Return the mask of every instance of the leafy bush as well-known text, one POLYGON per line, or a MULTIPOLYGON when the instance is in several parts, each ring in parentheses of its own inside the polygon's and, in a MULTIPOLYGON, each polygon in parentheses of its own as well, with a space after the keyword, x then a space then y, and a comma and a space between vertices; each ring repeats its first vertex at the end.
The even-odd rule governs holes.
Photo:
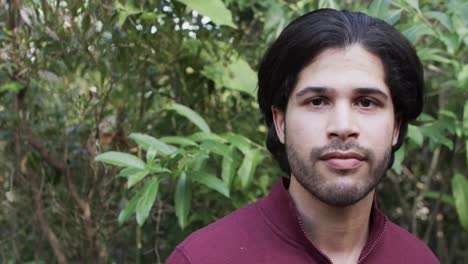
POLYGON ((462 0, 440 1, 435 0, 283 1, 232 0, 202 1, 169 0, 127 1, 0 1, 0 196, 5 197, 0 205, 0 255, 3 262, 52 262, 121 263, 162 262, 179 242, 193 231, 266 194, 281 173, 263 145, 266 129, 255 103, 256 67, 263 52, 290 20, 311 10, 324 7, 362 11, 390 22, 413 42, 424 64, 427 88, 424 114, 409 127, 408 140, 397 154, 394 166, 378 188, 380 205, 392 220, 403 226, 426 242, 443 263, 466 263, 468 259, 467 205, 468 129, 467 2, 462 0))

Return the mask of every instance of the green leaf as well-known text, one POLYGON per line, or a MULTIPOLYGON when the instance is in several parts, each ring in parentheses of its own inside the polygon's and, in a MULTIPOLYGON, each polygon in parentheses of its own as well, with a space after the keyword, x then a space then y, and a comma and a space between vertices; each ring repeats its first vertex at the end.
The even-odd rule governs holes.
POLYGON ((166 155, 170 155, 174 153, 177 149, 177 148, 171 145, 165 143, 151 136, 145 134, 137 133, 130 133, 129 138, 133 140, 145 150, 147 151, 152 147, 153 147, 158 150, 161 154, 166 155))
POLYGON ((231 182, 235 172, 235 161, 233 157, 235 148, 234 146, 230 146, 227 151, 226 155, 223 156, 222 165, 222 178, 228 187, 231 185, 231 182))
POLYGON ((120 212, 118 220, 119 224, 123 224, 136 210, 136 216, 138 224, 142 226, 148 216, 157 194, 159 185, 159 181, 156 179, 152 179, 146 183, 144 187, 139 190, 132 198, 125 208, 120 212))
POLYGON ((139 182, 149 174, 150 172, 146 170, 144 170, 139 172, 138 172, 129 176, 128 178, 127 187, 129 189, 133 186, 139 182))
POLYGON ((207 133, 211 131, 207 123, 206 122, 199 114, 188 107, 180 104, 175 103, 169 108, 173 110, 174 110, 179 114, 187 118, 194 124, 202 131, 207 133))
POLYGON ((206 161, 210 157, 208 152, 201 150, 194 153, 196 154, 193 156, 189 156, 188 159, 188 165, 187 167, 191 169, 196 171, 201 170, 206 161))
POLYGON ((337 3, 333 0, 319 0, 318 8, 327 8, 338 9, 336 10, 341 9, 337 3))
POLYGON ((239 57, 235 60, 227 67, 223 77, 223 82, 225 87, 247 93, 248 94, 254 97, 256 96, 257 76, 255 72, 245 60, 239 57))
POLYGON ((225 6, 221 0, 212 0, 208 1, 204 0, 176 0, 182 3, 204 15, 210 17, 213 22, 217 24, 229 26, 236 29, 236 25, 232 22, 232 15, 230 11, 225 6))
POLYGON ((434 35, 434 34, 433 30, 424 24, 420 23, 417 23, 403 31, 402 33, 405 35, 410 42, 415 43, 420 38, 425 35, 434 35))
POLYGON ((433 191, 426 191, 422 193, 422 195, 423 197, 432 199, 439 200, 448 204, 454 207, 455 207, 455 204, 454 199, 451 195, 444 193, 433 191))
POLYGON ((149 22, 154 22, 158 20, 160 18, 164 18, 165 16, 165 14, 157 14, 153 12, 142 12, 142 13, 139 17, 140 19, 145 20, 149 22))
POLYGON ((468 136, 468 101, 466 101, 464 106, 463 117, 463 128, 465 136, 468 136))
POLYGON ((448 64, 452 61, 445 56, 440 54, 444 53, 445 52, 440 49, 436 48, 421 48, 417 50, 418 55, 422 61, 434 61, 448 64))
POLYGON ((161 141, 168 144, 174 144, 184 146, 197 146, 197 143, 187 137, 175 136, 168 136, 160 138, 161 141))
POLYGON ((193 180, 206 186, 209 188, 218 192, 229 198, 229 190, 226 184, 220 179, 213 175, 201 172, 194 172, 190 174, 193 175, 193 180))
POLYGON ((442 144, 446 146, 450 149, 454 148, 453 147, 453 143, 452 139, 448 138, 447 135, 451 133, 449 129, 454 129, 453 126, 453 122, 447 122, 447 118, 439 118, 428 126, 424 126, 420 127, 420 130, 427 139, 434 144, 438 145, 442 144), (443 123, 445 122, 446 124, 443 123))
POLYGON ((129 16, 141 13, 142 11, 137 9, 127 2, 125 6, 122 5, 119 1, 115 1, 116 3, 116 8, 118 11, 118 23, 120 29, 125 22, 128 16, 129 16))
POLYGON ((396 152, 394 162, 392 166, 392 170, 394 170, 397 175, 401 175, 402 171, 402 163, 404 159, 405 155, 405 148, 403 144, 396 152))
POLYGON ((427 11, 429 12, 424 12, 424 15, 431 18, 435 19, 440 23, 446 28, 450 31, 453 31, 453 27, 450 19, 447 14, 437 11, 427 11))
POLYGON ((412 7, 417 10, 419 10, 419 0, 405 0, 405 2, 409 4, 412 7))
POLYGON ((465 148, 466 156, 466 161, 468 165, 468 140, 466 140, 465 144, 466 150, 465 148))
POLYGON ((466 37, 468 32, 468 28, 467 26, 468 22, 466 20, 466 15, 468 12, 468 5, 466 2, 464 5, 460 6, 462 8, 454 8, 454 13, 450 12, 448 13, 452 13, 451 18, 452 23, 455 31, 460 36, 465 36, 465 45, 467 42, 466 37))
POLYGON ((408 137, 419 146, 421 147, 423 143, 424 139, 424 137, 418 127, 411 125, 409 125, 408 128, 408 137))
POLYGON ((148 181, 142 189, 141 191, 141 195, 137 203, 136 208, 136 215, 137 223, 141 226, 143 225, 147 218, 150 212, 156 198, 158 191, 159 186, 159 182, 157 179, 153 179, 149 181, 148 181))
POLYGON ((384 19, 388 24, 393 25, 397 23, 400 20, 402 11, 404 10, 400 9, 396 9, 394 10, 389 10, 388 14, 384 19))
POLYGON ((23 84, 22 84, 18 82, 14 81, 12 82, 8 82, 0 86, 0 92, 17 92, 24 88, 23 84))
POLYGON ((230 143, 240 150, 244 155, 248 152, 250 151, 252 143, 249 139, 242 135, 232 133, 228 133, 224 135, 223 134, 223 138, 227 139, 229 142, 230 143))
POLYGON ((197 142, 200 142, 208 140, 216 141, 222 143, 226 142, 226 140, 216 134, 209 132, 210 133, 204 132, 197 132, 188 137, 190 139, 197 142))
POLYGON ((117 176, 122 177, 126 177, 130 175, 135 174, 144 170, 136 168, 131 167, 127 167, 127 168, 122 169, 117 176))
POLYGON ((225 145, 216 141, 208 140, 209 141, 204 141, 200 146, 201 149, 207 150, 213 153, 223 156, 228 152, 228 146, 225 145))
POLYGON ((126 222, 129 217, 135 212, 137 203, 139 199, 140 195, 141 189, 140 192, 137 192, 128 203, 125 208, 121 211, 119 215, 118 220, 119 225, 121 225, 125 222, 126 222))
POLYGON ((152 174, 156 174, 166 172, 172 172, 169 169, 165 168, 158 164, 148 164, 144 167, 152 174))
POLYGON ((391 0, 375 0, 370 4, 368 14, 371 16, 379 18, 385 21, 391 25, 393 25, 400 19, 401 15, 402 9, 389 9, 389 7, 392 2, 391 0))
POLYGON ((453 194, 455 202, 455 207, 459 217, 460 223, 468 233, 468 180, 461 174, 457 173, 452 179, 452 186, 453 194))
POLYGON ((458 74, 457 76, 458 86, 462 89, 468 89, 468 64, 465 64, 461 70, 458 74))
POLYGON ((448 34, 443 34, 440 36, 440 40, 444 43, 447 48, 447 50, 450 54, 454 55, 458 48, 460 43, 458 35, 455 33, 446 33, 448 34))
POLYGON ((153 163, 153 162, 155 158, 157 153, 157 149, 153 146, 151 146, 148 150, 146 154, 146 158, 148 163, 153 163))
POLYGON ((139 159, 135 156, 130 154, 119 152, 111 151, 109 152, 103 153, 95 157, 95 160, 101 162, 122 167, 131 167, 140 169, 144 169, 145 165, 143 161, 139 159))
POLYGON ((422 113, 417 119, 417 121, 424 122, 431 122, 435 120, 435 118, 428 114, 424 113, 422 113))
POLYGON ((368 9, 368 15, 375 17, 381 18, 382 19, 387 15, 389 10, 388 9, 389 6, 391 1, 387 0, 373 0, 368 9))
POLYGON ((238 171, 238 176, 240 180, 241 186, 242 188, 246 188, 249 185, 254 174, 257 166, 263 158, 263 156, 260 150, 258 149, 253 149, 246 153, 246 154, 238 171))
MULTIPOLYGON (((457 120, 457 116, 453 111, 441 109, 439 112, 441 115, 446 116, 452 119, 453 120, 457 120)), ((450 127, 452 127, 452 124, 450 124, 450 127)))
POLYGON ((278 33, 278 35, 276 34, 275 33, 276 38, 280 33, 277 31, 281 31, 284 27, 285 22, 286 24, 286 18, 287 16, 282 3, 276 2, 275 2, 270 5, 268 5, 268 9, 266 13, 264 14, 265 16, 263 32, 271 32, 278 33))
POLYGON ((230 62, 223 62, 217 61, 211 64, 206 65, 203 69, 201 73, 208 78, 214 81, 217 87, 225 87, 234 90, 240 91, 245 93, 254 97, 256 96, 257 76, 255 72, 245 60, 239 57, 235 58, 231 58, 230 62))
POLYGON ((191 198, 192 194, 191 183, 191 179, 187 177, 186 173, 184 171, 179 177, 176 188, 175 195, 175 209, 176 215, 178 219, 179 226, 183 229, 188 225, 188 215, 190 210, 191 198))

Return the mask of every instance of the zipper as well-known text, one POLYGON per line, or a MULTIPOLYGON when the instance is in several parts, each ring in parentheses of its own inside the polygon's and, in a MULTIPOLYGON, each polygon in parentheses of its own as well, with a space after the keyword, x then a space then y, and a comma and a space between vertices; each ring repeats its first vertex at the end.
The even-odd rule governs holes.
POLYGON ((298 219, 300 227, 302 231, 306 238, 312 246, 315 249, 328 260, 328 262, 332 264, 333 263, 329 257, 322 251, 318 248, 314 242, 312 241, 307 233, 306 231, 305 233, 305 228, 304 228, 302 220, 300 216, 298 216, 298 219))
MULTIPOLYGON (((311 240, 309 236, 305 230, 302 220, 300 216, 298 216, 298 221, 301 229, 304 235, 309 242, 313 247, 315 249, 328 260, 328 262, 333 264, 332 260, 322 251, 317 247, 315 243, 311 240)), ((386 228, 387 223, 387 219, 385 217, 384 225, 376 240, 373 243, 367 252, 359 259, 357 263, 360 264, 365 260, 375 247, 381 238, 386 228)))
POLYGON ((380 232, 378 237, 377 238, 366 253, 358 260, 358 264, 362 263, 372 251, 378 242, 381 238, 386 228, 387 222, 388 221, 387 218, 385 218, 384 225, 381 232, 380 232))

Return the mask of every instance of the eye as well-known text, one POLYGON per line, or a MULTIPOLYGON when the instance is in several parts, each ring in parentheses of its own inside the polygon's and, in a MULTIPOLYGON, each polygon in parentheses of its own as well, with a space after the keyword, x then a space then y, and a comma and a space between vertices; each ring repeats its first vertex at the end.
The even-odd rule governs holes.
POLYGON ((375 100, 368 98, 362 98, 357 101, 357 105, 363 108, 369 108, 377 106, 378 104, 375 100))
POLYGON ((327 103, 325 99, 320 97, 317 97, 310 99, 307 103, 313 106, 323 106, 327 103))

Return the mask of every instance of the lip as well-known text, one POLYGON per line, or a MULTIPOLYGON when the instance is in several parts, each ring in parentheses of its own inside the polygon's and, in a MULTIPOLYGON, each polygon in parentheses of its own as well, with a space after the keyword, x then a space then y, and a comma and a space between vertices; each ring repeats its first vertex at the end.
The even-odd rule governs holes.
POLYGON ((349 152, 330 152, 325 154, 320 157, 321 160, 338 159, 355 159, 360 161, 364 160, 364 156, 361 154, 357 152, 351 152, 347 151, 349 152))
POLYGON ((324 161, 327 166, 338 170, 349 170, 354 169, 360 167, 363 163, 365 159, 363 155, 359 153, 355 152, 332 152, 324 154, 320 158, 320 160, 324 161))

